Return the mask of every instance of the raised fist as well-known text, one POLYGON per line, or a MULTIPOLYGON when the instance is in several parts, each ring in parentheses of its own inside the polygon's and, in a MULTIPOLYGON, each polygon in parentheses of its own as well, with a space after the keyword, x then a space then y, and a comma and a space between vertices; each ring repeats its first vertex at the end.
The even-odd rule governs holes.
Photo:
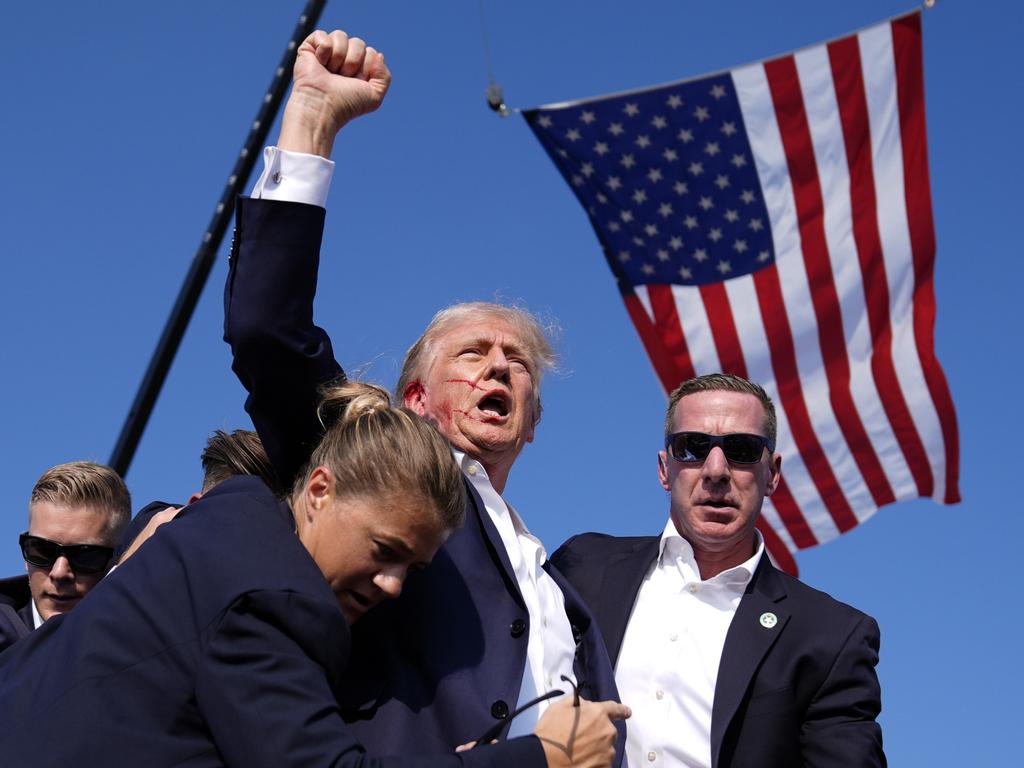
POLYGON ((299 47, 293 72, 293 89, 286 106, 278 146, 283 149, 330 156, 334 138, 340 129, 353 118, 374 111, 382 103, 391 82, 391 74, 384 62, 383 55, 360 39, 339 30, 329 33, 318 30, 310 34, 299 47))

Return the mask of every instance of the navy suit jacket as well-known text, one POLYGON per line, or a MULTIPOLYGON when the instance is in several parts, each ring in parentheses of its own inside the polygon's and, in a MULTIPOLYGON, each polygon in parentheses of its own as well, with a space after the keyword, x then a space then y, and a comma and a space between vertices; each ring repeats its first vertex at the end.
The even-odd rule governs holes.
MULTIPOLYGON (((874 619, 774 568, 765 555, 751 579, 727 633, 714 694, 711 730, 712 765, 716 768, 747 766, 827 766, 857 768, 885 765, 880 728, 875 719, 881 709, 880 689, 875 670, 878 658, 879 632, 874 619), (775 614, 778 622, 766 629, 759 620, 766 611, 775 614)), ((613 664, 617 661, 625 631, 641 584, 658 555, 660 537, 617 537, 591 533, 572 537, 551 558, 592 608, 606 641, 613 664)))
POLYGON ((543 761, 543 752, 538 739, 515 740, 496 749, 429 758, 370 759, 342 719, 337 702, 343 691, 349 632, 335 598, 321 572, 293 532, 292 515, 257 478, 241 477, 225 481, 185 510, 96 587, 74 611, 51 620, 0 658, 0 753, 7 765, 197 766, 356 766, 456 768, 464 764, 543 761))
MULTIPOLYGON (((378 607, 360 621, 354 632, 351 668, 346 693, 346 716, 355 732, 371 751, 392 754, 417 750, 437 754, 478 737, 516 707, 526 661, 530 619, 502 542, 476 491, 467 482, 468 500, 465 525, 452 534, 426 570, 409 576, 400 598, 378 607)), ((313 324, 312 311, 325 210, 316 206, 251 199, 240 199, 225 298, 225 339, 232 345, 235 372, 250 394, 245 404, 278 476, 288 483, 305 464, 323 432, 316 415, 318 385, 344 377, 325 332, 313 324)), ((567 613, 577 641, 575 672, 583 695, 592 699, 617 699, 612 668, 595 622, 574 589, 553 567, 547 570, 564 592, 567 613)), ((621 759, 624 730, 621 726, 616 764, 621 759)))
POLYGON ((174 504, 161 501, 155 501, 148 504, 139 511, 130 522, 123 535, 121 541, 115 549, 114 562, 116 563, 139 535, 155 514, 170 507, 181 508, 184 504, 174 504))
POLYGON ((34 623, 31 606, 31 596, 27 575, 24 574, 0 580, 0 651, 4 650, 32 632, 34 623))

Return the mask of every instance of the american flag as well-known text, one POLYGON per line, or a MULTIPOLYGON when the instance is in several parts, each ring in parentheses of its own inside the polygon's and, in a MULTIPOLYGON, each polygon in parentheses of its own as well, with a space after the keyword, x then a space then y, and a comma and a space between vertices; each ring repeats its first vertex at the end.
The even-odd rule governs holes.
POLYGON ((633 92, 524 111, 525 118, 585 208, 621 290, 625 305, 666 392, 693 375, 717 371, 736 373, 763 384, 777 405, 784 481, 764 507, 759 525, 774 561, 795 574, 794 552, 837 537, 895 500, 929 496, 947 504, 959 501, 957 424, 950 392, 934 351, 934 237, 926 150, 920 12, 913 12, 835 41, 719 74, 633 92))

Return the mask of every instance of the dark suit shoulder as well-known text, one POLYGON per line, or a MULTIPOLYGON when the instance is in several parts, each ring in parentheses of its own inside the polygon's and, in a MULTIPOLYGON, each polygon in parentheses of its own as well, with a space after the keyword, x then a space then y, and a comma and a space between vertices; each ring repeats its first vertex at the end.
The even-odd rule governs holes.
POLYGON ((562 544, 551 557, 552 562, 562 570, 560 563, 571 563, 584 559, 596 559, 630 553, 659 538, 654 536, 615 536, 607 534, 592 532, 575 535, 562 544))
POLYGON ((30 591, 27 573, 15 576, 0 579, 0 602, 9 605, 15 609, 19 609, 27 605, 30 598, 30 591))
POLYGON ((854 624, 866 619, 873 624, 875 623, 872 617, 860 610, 835 598, 831 595, 807 584, 801 580, 766 563, 771 569, 774 575, 784 587, 789 597, 805 606, 823 617, 827 616, 830 622, 834 622, 843 619, 854 624))

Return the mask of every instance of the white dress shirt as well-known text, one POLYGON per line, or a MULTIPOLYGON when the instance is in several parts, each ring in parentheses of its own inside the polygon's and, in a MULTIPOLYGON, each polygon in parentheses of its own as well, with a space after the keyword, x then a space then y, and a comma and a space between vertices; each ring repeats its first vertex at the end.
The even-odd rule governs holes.
POLYGON ((44 620, 39 612, 35 603, 34 599, 30 599, 33 621, 33 629, 37 629, 41 627, 44 622, 44 620))
POLYGON ((616 681, 622 701, 633 709, 627 725, 626 753, 631 768, 711 768, 711 718, 717 674, 727 632, 744 592, 762 556, 765 545, 758 532, 755 552, 748 561, 702 581, 690 544, 680 536, 670 518, 662 536, 658 558, 642 583, 626 629, 616 667, 616 681))
MULTIPOLYGON (((502 539, 530 617, 526 668, 524 672, 517 706, 555 688, 566 690, 569 686, 559 679, 563 674, 575 682, 573 671, 575 643, 565 609, 564 596, 558 585, 542 567, 547 558, 543 544, 528 531, 519 515, 494 489, 483 466, 460 451, 453 451, 459 465, 483 501, 487 512, 502 539)), ((513 721, 509 729, 508 738, 531 734, 540 716, 552 699, 527 711, 513 721)))
MULTIPOLYGON (((461 452, 453 451, 459 465, 482 499, 488 514, 498 531, 506 550, 529 615, 529 629, 527 657, 517 706, 555 688, 568 688, 559 678, 564 675, 575 681, 573 666, 576 648, 561 589, 542 567, 548 556, 541 542, 529 532, 519 515, 494 489, 482 465, 461 452)), ((253 189, 252 197, 293 202, 301 202, 325 207, 335 163, 320 156, 292 152, 269 147, 264 150, 264 170, 253 189)), ((549 700, 517 717, 510 726, 508 737, 531 734, 540 716, 549 704, 549 700)))

